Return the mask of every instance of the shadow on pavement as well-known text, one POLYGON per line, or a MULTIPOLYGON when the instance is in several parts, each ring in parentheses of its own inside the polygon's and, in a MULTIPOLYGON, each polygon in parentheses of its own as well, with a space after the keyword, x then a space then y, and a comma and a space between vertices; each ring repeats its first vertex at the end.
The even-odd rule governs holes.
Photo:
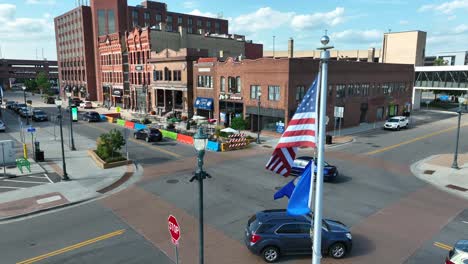
POLYGON ((335 180, 330 182, 332 184, 339 184, 348 182, 352 180, 352 177, 347 176, 345 175, 339 174, 339 175, 335 180))

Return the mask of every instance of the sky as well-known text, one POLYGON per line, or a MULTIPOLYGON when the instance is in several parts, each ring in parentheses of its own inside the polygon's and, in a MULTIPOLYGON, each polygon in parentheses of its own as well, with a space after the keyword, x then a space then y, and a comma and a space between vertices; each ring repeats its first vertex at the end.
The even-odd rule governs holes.
MULTIPOLYGON (((327 31, 336 49, 367 49, 371 47, 381 48, 384 32, 393 31, 423 30, 427 32, 426 55, 434 55, 439 52, 468 50, 468 0, 354 0, 350 1, 338 0, 317 1, 313 0, 238 0, 234 1, 206 0, 166 0, 169 11, 187 13, 212 17, 221 16, 229 21, 229 33, 241 34, 257 43, 262 43, 265 50, 272 50, 274 41, 276 50, 286 50, 288 38, 295 39, 295 50, 313 50, 320 47, 320 37, 327 31)), ((38 58, 56 59, 56 53, 53 18, 76 7, 76 0, 0 0, 0 57, 7 58, 33 59, 38 58)), ((128 0, 128 5, 137 5, 142 1, 128 0)))

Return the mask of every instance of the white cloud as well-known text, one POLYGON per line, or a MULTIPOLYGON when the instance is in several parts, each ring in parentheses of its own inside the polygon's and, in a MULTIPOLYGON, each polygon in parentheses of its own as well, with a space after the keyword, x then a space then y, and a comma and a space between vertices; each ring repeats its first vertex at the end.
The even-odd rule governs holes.
POLYGON ((378 30, 347 30, 343 31, 334 33, 331 34, 331 39, 335 41, 348 42, 365 42, 365 43, 381 41, 383 38, 383 32, 378 30))
POLYGON ((441 12, 445 14, 450 14, 454 12, 455 10, 460 9, 468 9, 468 0, 453 0, 455 1, 444 2, 440 4, 429 4, 421 6, 421 7, 417 10, 421 12, 428 11, 432 11, 441 12))
POLYGON ((456 19, 456 15, 452 15, 448 17, 447 16, 447 20, 452 21, 450 20, 455 20, 456 19))
POLYGON ((183 7, 187 9, 193 9, 197 7, 198 5, 198 3, 194 1, 186 1, 182 3, 183 7))
POLYGON ((2 24, 2 27, 0 27, 0 36, 2 36, 2 40, 6 42, 11 41, 40 40, 54 40, 54 29, 53 25, 52 20, 44 18, 16 18, 16 6, 7 4, 0 4, 0 24, 2 24))
POLYGON ((52 5, 56 3, 56 1, 54 0, 26 0, 26 4, 43 4, 52 5))
POLYGON ((409 21, 407 20, 400 20, 399 23, 401 25, 408 25, 409 23, 409 21))
POLYGON ((467 32, 468 32, 468 25, 464 24, 462 24, 458 26, 453 29, 453 33, 457 34, 461 34, 467 32))
POLYGON ((241 15, 233 19, 231 24, 232 32, 248 33, 252 33, 257 32, 263 30, 269 30, 277 28, 282 26, 288 23, 295 14, 292 12, 281 12, 273 9, 269 7, 263 7, 252 13, 241 15))
POLYGON ((217 16, 216 14, 209 12, 203 12, 198 9, 194 9, 193 11, 189 12, 189 14, 197 16, 201 16, 206 17, 216 18, 217 16))
POLYGON ((313 29, 325 26, 333 26, 337 25, 341 23, 345 20, 344 14, 345 10, 341 7, 338 7, 333 10, 329 12, 321 13, 316 13, 304 15, 295 15, 291 22, 291 26, 296 30, 300 30, 313 29))

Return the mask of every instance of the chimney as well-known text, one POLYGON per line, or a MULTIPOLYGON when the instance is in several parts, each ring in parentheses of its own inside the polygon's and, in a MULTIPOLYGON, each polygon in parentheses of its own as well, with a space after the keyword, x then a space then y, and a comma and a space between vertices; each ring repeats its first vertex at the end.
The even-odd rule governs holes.
POLYGON ((288 41, 288 58, 293 58, 294 56, 294 42, 293 38, 290 38, 288 41))
POLYGON ((166 31, 166 23, 162 22, 160 22, 159 25, 160 30, 162 31, 166 31))
POLYGON ((369 48, 368 51, 368 57, 367 62, 374 62, 375 56, 375 48, 369 48))

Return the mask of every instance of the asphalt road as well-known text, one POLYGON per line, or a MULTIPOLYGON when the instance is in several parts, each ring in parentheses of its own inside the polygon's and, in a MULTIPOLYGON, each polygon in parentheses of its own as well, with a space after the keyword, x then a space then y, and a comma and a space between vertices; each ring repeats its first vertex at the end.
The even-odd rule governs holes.
MULTIPOLYGON (((333 263, 402 263, 442 263, 447 251, 433 245, 436 241, 449 244, 463 237, 468 237, 466 203, 462 204, 452 196, 434 189, 410 174, 409 167, 412 163, 433 154, 453 152, 455 116, 435 115, 436 122, 424 122, 408 130, 394 131, 377 130, 359 135, 354 143, 327 151, 326 158, 329 163, 338 166, 341 175, 337 183, 325 183, 324 198, 324 217, 339 220, 350 226, 353 233, 355 247, 348 258, 333 263)), ((167 231, 167 212, 176 213, 181 219, 183 238, 180 250, 187 263, 195 263, 198 207, 197 201, 198 185, 190 181, 194 153, 191 147, 170 143, 153 145, 166 151, 130 141, 132 152, 145 167, 145 179, 134 187, 100 201, 37 217, 0 225, 0 248, 7 252, 6 263, 12 263, 44 254, 123 229, 124 233, 48 258, 39 263, 169 263, 173 255, 167 231), (171 155, 167 152, 175 153, 180 156, 171 155)), ((256 263, 261 259, 247 252, 243 244, 243 232, 247 219, 258 210, 286 207, 287 200, 273 201, 274 192, 289 181, 263 169, 271 150, 259 150, 217 154, 207 153, 205 167, 214 178, 205 181, 205 222, 208 228, 206 258, 220 263, 256 263)), ((111 124, 80 124, 75 126, 77 133, 96 139, 102 131, 116 127, 111 124)), ((281 263, 310 263, 310 258, 292 257, 282 259, 281 263)), ((468 140, 461 140, 460 152, 468 152, 468 140)), ((462 137, 468 134, 468 126, 462 128, 462 137)), ((332 263, 327 257, 323 263, 332 263)))

